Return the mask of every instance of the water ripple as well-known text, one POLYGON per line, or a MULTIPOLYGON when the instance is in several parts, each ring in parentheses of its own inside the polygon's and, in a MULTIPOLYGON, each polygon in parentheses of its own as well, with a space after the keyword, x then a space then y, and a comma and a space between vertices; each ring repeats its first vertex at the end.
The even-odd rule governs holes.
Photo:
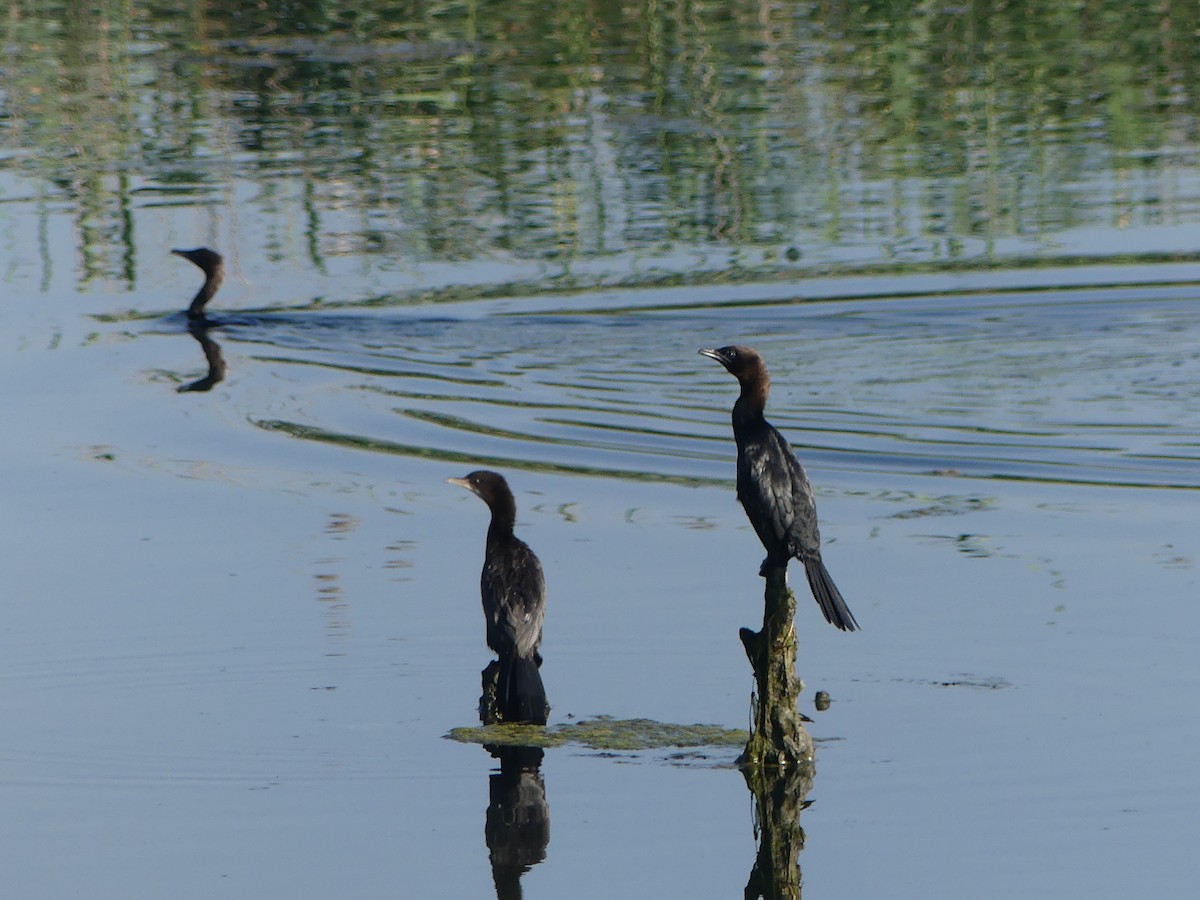
POLYGON ((729 419, 737 384, 716 366, 696 355, 696 348, 735 341, 756 346, 769 361, 773 382, 769 413, 810 467, 864 472, 957 474, 974 478, 1200 488, 1200 303, 1176 291, 1095 289, 1008 294, 780 303, 665 308, 654 290, 616 312, 488 314, 432 319, 382 315, 262 316, 219 332, 230 351, 251 351, 230 366, 270 370, 296 386, 291 399, 273 397, 274 412, 264 415, 252 391, 238 394, 247 418, 270 430, 371 451, 623 478, 728 481, 732 476, 729 419))

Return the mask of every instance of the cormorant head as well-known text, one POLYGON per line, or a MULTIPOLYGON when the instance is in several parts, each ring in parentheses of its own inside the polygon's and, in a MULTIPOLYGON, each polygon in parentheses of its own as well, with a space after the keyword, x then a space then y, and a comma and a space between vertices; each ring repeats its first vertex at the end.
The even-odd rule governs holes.
POLYGON ((205 247, 188 250, 180 249, 172 249, 171 253, 187 259, 204 271, 207 276, 211 277, 218 273, 223 273, 224 263, 223 258, 220 253, 205 247))
POLYGON ((733 375, 743 382, 747 377, 760 377, 765 374, 765 367, 759 354, 753 349, 738 345, 732 345, 714 349, 699 349, 700 354, 719 362, 733 375))
POLYGON ((503 476, 493 471, 485 470, 476 470, 462 478, 448 478, 446 482, 461 486, 477 495, 494 510, 499 509, 501 504, 513 507, 514 503, 512 493, 503 476))

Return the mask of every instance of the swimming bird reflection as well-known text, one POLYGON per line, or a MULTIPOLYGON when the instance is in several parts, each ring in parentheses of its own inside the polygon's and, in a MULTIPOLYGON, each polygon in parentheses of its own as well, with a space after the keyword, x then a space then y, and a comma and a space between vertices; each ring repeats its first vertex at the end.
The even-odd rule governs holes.
POLYGON ((188 326, 188 331, 200 344, 208 365, 208 370, 206 376, 179 387, 176 392, 206 392, 225 379, 227 368, 219 344, 209 336, 210 326, 193 320, 188 326))
POLYGON ((486 749, 500 762, 500 770, 489 775, 489 803, 485 818, 485 835, 498 900, 516 900, 522 896, 520 878, 533 866, 544 860, 549 839, 549 809, 540 767, 543 757, 543 749, 535 747, 484 745, 486 749))

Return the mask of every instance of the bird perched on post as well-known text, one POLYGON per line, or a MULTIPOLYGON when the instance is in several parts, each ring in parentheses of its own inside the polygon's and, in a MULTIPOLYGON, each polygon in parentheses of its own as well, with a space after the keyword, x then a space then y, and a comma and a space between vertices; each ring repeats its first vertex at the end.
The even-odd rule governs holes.
POLYGON ((545 724, 548 710, 544 686, 539 671, 541 660, 539 653, 545 609, 545 584, 541 564, 531 549, 513 534, 516 512, 515 500, 505 479, 495 471, 479 470, 460 478, 449 478, 448 482, 466 488, 481 498, 492 512, 486 539, 484 563, 481 576, 481 594, 486 623, 486 642, 499 658, 499 674, 496 691, 496 704, 503 721, 545 724))
POLYGON ((771 568, 785 568, 792 557, 803 563, 810 588, 827 621, 843 631, 854 631, 858 625, 822 561, 814 493, 805 472, 787 441, 764 417, 770 382, 764 362, 757 352, 747 347, 734 345, 715 349, 700 349, 700 354, 720 362, 740 383, 740 393, 732 412, 732 425, 737 448, 737 496, 767 552, 759 573, 765 577, 771 568))
POLYGON ((204 307, 212 298, 224 280, 225 268, 223 257, 216 251, 203 247, 190 250, 174 249, 170 252, 189 260, 205 273, 205 281, 185 312, 189 320, 201 322, 205 320, 204 307))

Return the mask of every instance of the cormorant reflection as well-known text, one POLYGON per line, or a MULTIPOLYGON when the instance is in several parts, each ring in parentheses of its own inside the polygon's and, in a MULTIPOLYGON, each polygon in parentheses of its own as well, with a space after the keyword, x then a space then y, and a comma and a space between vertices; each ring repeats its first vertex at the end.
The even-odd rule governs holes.
POLYGON ((219 323, 206 317, 205 306, 214 296, 224 279, 225 269, 223 257, 217 252, 208 248, 200 247, 192 250, 172 249, 172 253, 190 261, 204 272, 205 280, 186 310, 188 321, 188 331, 200 344, 208 365, 208 372, 204 377, 178 388, 178 392, 207 392, 226 377, 227 367, 218 344, 209 335, 209 331, 219 323))
POLYGON ((200 344, 208 365, 208 372, 204 377, 179 387, 177 392, 206 392, 225 379, 227 368, 219 344, 208 336, 212 326, 196 321, 188 323, 188 331, 200 344))
POLYGON ((484 745, 486 749, 499 760, 500 770, 489 775, 489 802, 485 819, 485 836, 498 900, 513 900, 523 896, 519 878, 533 866, 543 861, 549 840, 549 807, 546 799, 544 782, 540 770, 544 750, 535 747, 484 745))

